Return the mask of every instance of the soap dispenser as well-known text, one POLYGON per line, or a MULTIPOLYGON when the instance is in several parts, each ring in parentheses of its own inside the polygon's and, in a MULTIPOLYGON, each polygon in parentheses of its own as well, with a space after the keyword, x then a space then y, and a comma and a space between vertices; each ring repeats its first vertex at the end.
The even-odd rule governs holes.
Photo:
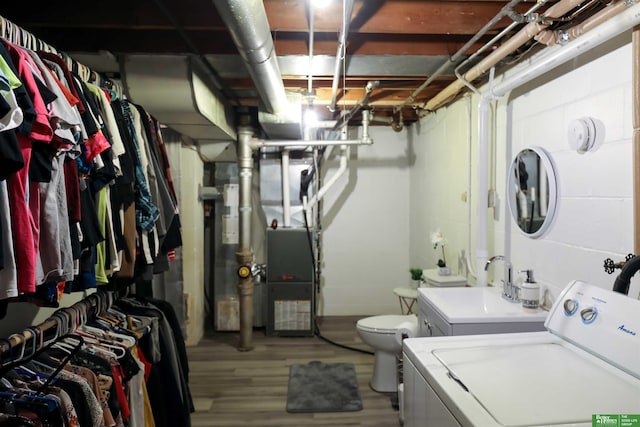
POLYGON ((521 286, 521 290, 520 294, 522 305, 524 309, 534 310, 538 308, 539 304, 539 294, 540 292, 538 283, 536 283, 533 274, 533 270, 529 269, 522 272, 526 273, 526 278, 524 282, 521 286))

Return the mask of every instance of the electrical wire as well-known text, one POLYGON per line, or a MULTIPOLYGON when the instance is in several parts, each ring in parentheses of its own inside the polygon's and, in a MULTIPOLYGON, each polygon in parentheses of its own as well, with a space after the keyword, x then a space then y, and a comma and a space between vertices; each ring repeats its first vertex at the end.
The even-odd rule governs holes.
MULTIPOLYGON (((345 345, 334 341, 322 335, 317 322, 317 299, 316 297, 313 318, 313 332, 315 336, 324 341, 337 347, 366 354, 374 355, 374 352, 358 348, 345 345)), ((311 232, 307 218, 307 210, 303 208, 303 216, 310 250, 312 259, 313 277, 315 277, 316 267, 311 232)), ((319 294, 319 286, 317 292, 319 294)))

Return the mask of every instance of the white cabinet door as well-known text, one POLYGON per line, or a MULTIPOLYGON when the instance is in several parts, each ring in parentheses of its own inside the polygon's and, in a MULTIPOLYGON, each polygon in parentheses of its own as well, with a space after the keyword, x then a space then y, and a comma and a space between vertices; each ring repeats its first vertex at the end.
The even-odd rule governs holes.
POLYGON ((427 382, 418 371, 405 354, 403 355, 404 389, 404 402, 403 406, 404 418, 404 427, 460 427, 460 425, 427 382))
POLYGON ((424 337, 431 337, 451 335, 451 327, 433 308, 426 304, 424 304, 419 307, 418 316, 419 336, 424 337))

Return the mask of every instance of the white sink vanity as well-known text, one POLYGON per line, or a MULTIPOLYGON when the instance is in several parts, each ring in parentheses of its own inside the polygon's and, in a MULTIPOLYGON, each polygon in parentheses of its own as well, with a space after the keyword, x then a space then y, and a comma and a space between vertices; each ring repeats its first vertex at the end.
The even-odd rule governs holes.
POLYGON ((524 309, 521 304, 508 301, 501 296, 502 289, 493 287, 459 287, 454 288, 418 288, 418 308, 419 336, 424 337, 485 334, 544 331, 544 322, 548 313, 541 309, 524 309))

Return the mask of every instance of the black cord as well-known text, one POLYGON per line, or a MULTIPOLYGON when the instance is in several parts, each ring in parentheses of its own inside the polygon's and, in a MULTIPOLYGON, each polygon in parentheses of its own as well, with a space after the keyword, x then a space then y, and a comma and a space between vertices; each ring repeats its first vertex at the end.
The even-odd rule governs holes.
POLYGON ((312 259, 313 277, 315 277, 316 270, 317 270, 315 257, 314 255, 312 238, 310 229, 307 218, 307 210, 303 208, 302 214, 303 212, 304 221, 309 247, 311 258, 312 259))
MULTIPOLYGON (((373 355, 375 353, 370 351, 348 346, 343 344, 338 343, 322 335, 317 322, 317 297, 315 301, 316 306, 314 308, 313 319, 314 335, 320 339, 328 343, 341 348, 362 353, 373 355)), ((303 213, 304 221, 307 234, 312 261, 313 273, 313 277, 316 277, 316 266, 314 254, 313 247, 311 232, 308 222, 307 217, 307 212, 304 208, 302 212, 303 213)), ((317 289, 317 293, 319 293, 319 287, 316 282, 317 289)))
POLYGON ((367 350, 362 349, 348 346, 343 344, 338 343, 327 338, 322 335, 321 334, 316 322, 314 322, 315 328, 316 328, 315 333, 316 336, 320 339, 328 343, 336 346, 341 348, 366 354, 374 355, 374 352, 367 350))

